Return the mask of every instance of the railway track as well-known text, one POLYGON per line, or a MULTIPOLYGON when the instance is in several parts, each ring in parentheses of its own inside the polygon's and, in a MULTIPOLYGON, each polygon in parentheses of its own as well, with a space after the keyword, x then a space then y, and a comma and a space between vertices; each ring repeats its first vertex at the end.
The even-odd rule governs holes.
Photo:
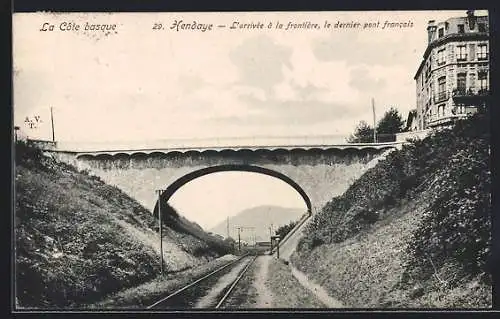
POLYGON ((255 260, 258 256, 254 255, 246 254, 235 260, 224 265, 204 276, 181 288, 165 297, 164 297, 147 307, 147 309, 171 309, 210 308, 215 309, 220 308, 231 294, 233 290, 255 260))

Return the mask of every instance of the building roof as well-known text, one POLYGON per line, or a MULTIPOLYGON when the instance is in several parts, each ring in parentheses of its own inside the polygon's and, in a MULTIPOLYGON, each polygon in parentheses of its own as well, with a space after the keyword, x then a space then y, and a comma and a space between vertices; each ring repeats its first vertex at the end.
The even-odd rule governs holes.
MULTIPOLYGON (((425 51, 421 62, 414 76, 414 80, 416 80, 422 70, 429 55, 433 48, 451 42, 469 41, 478 40, 486 40, 490 37, 488 32, 467 32, 465 33, 453 33, 447 34, 440 38, 434 40, 429 43, 425 51)), ((455 21, 458 19, 465 19, 468 17, 454 17, 439 23, 448 23, 451 21, 455 21)), ((480 20, 487 20, 488 16, 475 16, 480 20)))

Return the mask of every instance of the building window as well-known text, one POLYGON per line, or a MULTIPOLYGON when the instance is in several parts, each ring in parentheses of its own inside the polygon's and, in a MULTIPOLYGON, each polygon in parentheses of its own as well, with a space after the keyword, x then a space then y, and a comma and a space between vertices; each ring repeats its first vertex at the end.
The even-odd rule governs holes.
POLYGON ((478 31, 481 32, 486 32, 486 25, 483 23, 479 23, 478 26, 478 31))
POLYGON ((461 73, 457 74, 457 93, 461 94, 461 95, 465 94, 466 90, 466 73, 461 73))
POLYGON ((438 106, 437 114, 438 118, 441 117, 443 117, 445 114, 445 104, 442 104, 438 106))
POLYGON ((466 45, 461 45, 457 46, 457 61, 466 61, 467 59, 466 45))
POLYGON ((465 31, 464 24, 458 24, 458 33, 464 33, 465 31))
POLYGON ((486 44, 482 44, 478 45, 477 59, 480 60, 487 60, 488 58, 488 49, 486 44))
POLYGON ((443 76, 439 78, 438 79, 438 92, 444 92, 446 89, 446 78, 447 77, 443 76))
POLYGON ((444 35, 444 30, 443 28, 439 28, 438 33, 438 38, 442 38, 444 35))
POLYGON ((488 72, 479 72, 478 75, 479 93, 484 93, 488 90, 487 73, 488 72))
POLYGON ((455 109, 453 113, 456 114, 464 114, 465 112, 465 105, 462 103, 458 104, 456 104, 455 109))
POLYGON ((443 76, 439 78, 438 79, 438 83, 437 96, 435 96, 435 103, 438 103, 447 99, 446 84, 446 78, 447 77, 443 76))
POLYGON ((446 63, 445 54, 445 49, 442 49, 438 51, 438 65, 442 65, 446 63))
POLYGON ((475 75, 474 73, 470 73, 469 76, 469 89, 472 89, 470 90, 475 91, 476 84, 476 80, 475 75))

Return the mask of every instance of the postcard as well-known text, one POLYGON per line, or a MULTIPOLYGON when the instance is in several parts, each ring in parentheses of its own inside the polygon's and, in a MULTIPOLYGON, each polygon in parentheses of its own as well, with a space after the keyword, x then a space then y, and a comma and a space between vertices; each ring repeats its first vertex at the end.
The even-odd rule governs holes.
POLYGON ((313 310, 488 309, 492 308, 490 133, 489 129, 490 79, 489 17, 487 9, 464 11, 183 12, 37 12, 13 14, 13 142, 15 153, 14 234, 13 311, 194 311, 313 310))

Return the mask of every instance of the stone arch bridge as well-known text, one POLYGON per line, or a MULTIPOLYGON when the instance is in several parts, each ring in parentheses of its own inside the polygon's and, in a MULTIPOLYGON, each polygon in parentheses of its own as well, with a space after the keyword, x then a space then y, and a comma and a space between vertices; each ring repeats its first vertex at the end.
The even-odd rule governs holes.
POLYGON ((293 187, 304 200, 309 212, 314 212, 319 209, 333 197, 341 194, 358 178, 384 154, 401 146, 401 142, 358 144, 333 143, 324 139, 320 141, 307 136, 307 140, 287 142, 268 139, 263 143, 253 140, 247 143, 235 141, 224 144, 220 142, 211 144, 197 140, 197 143, 160 143, 144 145, 95 145, 87 146, 58 143, 41 143, 42 148, 60 160, 74 165, 79 169, 86 169, 106 182, 118 187, 152 211, 157 206, 157 195, 154 190, 163 189, 162 202, 167 200, 183 185, 196 178, 216 172, 227 171, 244 171, 269 175, 280 179, 293 187))

